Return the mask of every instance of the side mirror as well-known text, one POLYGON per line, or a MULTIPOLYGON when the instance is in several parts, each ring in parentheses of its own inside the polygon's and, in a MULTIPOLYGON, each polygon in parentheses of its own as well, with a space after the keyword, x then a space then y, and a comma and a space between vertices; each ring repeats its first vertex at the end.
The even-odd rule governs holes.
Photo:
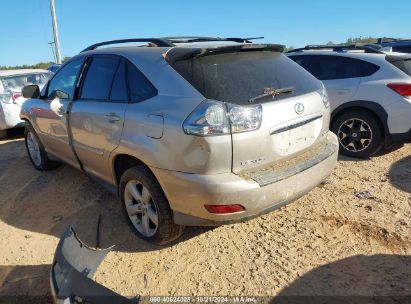
POLYGON ((39 98, 40 96, 40 90, 38 85, 28 85, 24 87, 22 91, 22 94, 24 98, 39 98))

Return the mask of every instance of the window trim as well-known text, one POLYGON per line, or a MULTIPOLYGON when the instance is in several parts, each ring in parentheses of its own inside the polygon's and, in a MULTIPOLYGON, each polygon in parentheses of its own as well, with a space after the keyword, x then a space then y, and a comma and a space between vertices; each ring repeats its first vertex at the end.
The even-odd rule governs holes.
POLYGON ((145 99, 138 101, 131 101, 131 93, 129 77, 129 65, 136 69, 149 84, 153 87, 155 91, 155 95, 149 98, 150 99, 158 95, 158 89, 154 85, 140 69, 128 59, 126 57, 116 54, 91 54, 85 57, 84 63, 82 71, 82 76, 80 80, 77 97, 75 98, 86 102, 89 101, 105 102, 118 103, 124 103, 133 104, 143 102, 148 99, 145 99), (128 101, 105 99, 97 99, 81 98, 81 95, 85 79, 87 76, 88 70, 92 61, 95 57, 113 57, 119 59, 119 62, 116 68, 113 79, 111 85, 109 95, 110 99, 111 92, 115 77, 117 71, 120 65, 121 61, 123 61, 125 65, 125 73, 128 101))

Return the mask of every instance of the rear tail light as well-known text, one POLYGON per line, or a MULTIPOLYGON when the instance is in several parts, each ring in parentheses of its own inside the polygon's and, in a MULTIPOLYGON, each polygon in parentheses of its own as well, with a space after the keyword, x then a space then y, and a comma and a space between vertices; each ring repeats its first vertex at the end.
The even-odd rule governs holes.
POLYGON ((12 104, 14 100, 13 99, 12 94, 8 93, 4 93, 6 94, 0 94, 0 102, 7 104, 12 104))
POLYGON ((260 127, 262 118, 262 109, 261 105, 243 106, 234 105, 212 100, 205 100, 196 108, 184 122, 183 127, 185 133, 193 135, 202 136, 222 135, 226 134, 243 132, 255 130, 260 127))
POLYGON ((388 86, 388 87, 397 93, 404 97, 411 97, 411 83, 391 83, 386 85, 388 86))
POLYGON ((12 93, 12 100, 14 101, 23 95, 21 94, 23 93, 12 93))
POLYGON ((216 214, 221 214, 236 213, 244 211, 245 209, 242 205, 236 204, 232 204, 230 205, 204 205, 204 206, 208 212, 216 214))

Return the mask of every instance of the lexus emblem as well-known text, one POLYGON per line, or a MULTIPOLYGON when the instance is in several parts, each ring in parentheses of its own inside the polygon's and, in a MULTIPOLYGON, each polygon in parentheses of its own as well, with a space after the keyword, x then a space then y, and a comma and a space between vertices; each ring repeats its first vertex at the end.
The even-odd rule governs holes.
POLYGON ((296 113, 300 115, 300 114, 304 113, 304 109, 305 109, 303 104, 302 103, 298 103, 294 106, 296 107, 294 108, 296 113))

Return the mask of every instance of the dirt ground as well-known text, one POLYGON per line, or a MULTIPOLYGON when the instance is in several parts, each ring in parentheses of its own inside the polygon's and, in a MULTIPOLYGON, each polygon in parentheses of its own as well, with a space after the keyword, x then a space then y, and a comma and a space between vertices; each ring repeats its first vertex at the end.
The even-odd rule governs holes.
POLYGON ((53 171, 43 172, 35 171, 28 159, 22 138, 15 138, 0 142, 0 295, 49 295, 48 273, 58 239, 67 226, 73 225, 84 242, 95 246, 98 215, 102 215, 101 246, 116 245, 101 265, 96 275, 97 281, 126 296, 151 295, 322 295, 388 295, 392 296, 411 295, 411 145, 367 161, 359 161, 343 158, 325 183, 297 201, 279 210, 247 222, 215 228, 188 228, 181 241, 166 247, 157 247, 140 240, 134 235, 126 222, 119 201, 83 174, 68 166, 62 166, 53 171), (369 190, 369 197, 355 193, 369 190))

